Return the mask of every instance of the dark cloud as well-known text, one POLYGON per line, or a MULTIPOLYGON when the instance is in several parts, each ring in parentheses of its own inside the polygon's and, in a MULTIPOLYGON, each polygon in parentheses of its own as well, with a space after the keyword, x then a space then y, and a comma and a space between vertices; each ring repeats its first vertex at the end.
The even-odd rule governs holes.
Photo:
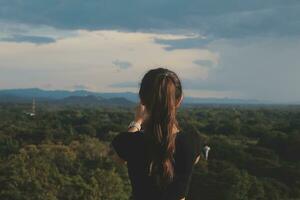
POLYGON ((278 0, 265 0, 267 1, 255 0, 248 1, 240 0, 228 0, 224 1, 216 0, 153 0, 149 1, 143 0, 133 0, 129 1, 119 0, 91 0, 87 1, 81 0, 46 0, 44 1, 32 0, 21 1, 17 0, 4 0, 0 2, 0 19, 5 20, 29 24, 42 25, 47 25, 63 29, 87 29, 91 30, 102 29, 143 30, 147 31, 156 30, 171 30, 182 29, 189 30, 219 38, 224 38, 245 37, 255 35, 275 35, 280 36, 299 35, 300 31, 300 2, 296 0, 290 0, 286 1, 278 0))
POLYGON ((0 38, 0 41, 11 42, 25 42, 37 44, 46 44, 55 42, 56 40, 50 37, 37 36, 23 35, 11 35, 11 36, 4 38, 0 38))
POLYGON ((178 39, 174 40, 162 39, 155 39, 155 42, 160 44, 167 45, 165 48, 166 50, 183 49, 192 49, 205 48, 212 40, 213 42, 213 38, 203 38, 199 36, 199 37, 194 38, 178 39))
POLYGON ((133 66, 132 65, 130 62, 126 61, 121 61, 117 59, 118 60, 113 61, 113 64, 119 68, 122 69, 127 69, 133 66))

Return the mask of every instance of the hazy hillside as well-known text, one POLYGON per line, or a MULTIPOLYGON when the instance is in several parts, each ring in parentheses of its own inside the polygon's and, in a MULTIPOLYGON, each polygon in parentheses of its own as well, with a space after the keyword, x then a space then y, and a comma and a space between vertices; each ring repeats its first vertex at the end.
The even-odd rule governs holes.
MULTIPOLYGON (((112 93, 106 93, 94 92, 83 90, 70 91, 64 90, 44 90, 36 88, 30 88, 26 89, 16 89, 0 90, 0 102, 11 101, 16 101, 18 102, 23 101, 27 101, 33 98, 33 97, 42 101, 46 101, 64 99, 64 98, 71 97, 80 96, 78 97, 91 96, 100 97, 108 99, 115 98, 124 98, 129 101, 136 102, 138 101, 138 94, 130 92, 112 93), (12 98, 15 97, 16 99, 12 98)), ((250 104, 248 105, 255 104, 271 104, 274 102, 246 99, 242 99, 220 98, 200 98, 185 96, 184 101, 183 99, 183 104, 250 104)))

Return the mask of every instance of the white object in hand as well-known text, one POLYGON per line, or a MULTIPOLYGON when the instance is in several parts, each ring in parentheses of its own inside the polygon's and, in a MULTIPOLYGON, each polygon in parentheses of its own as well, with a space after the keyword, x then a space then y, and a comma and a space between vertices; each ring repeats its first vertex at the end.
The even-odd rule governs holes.
POLYGON ((208 157, 208 154, 210 150, 210 147, 206 145, 204 148, 205 154, 205 158, 207 161, 208 157))

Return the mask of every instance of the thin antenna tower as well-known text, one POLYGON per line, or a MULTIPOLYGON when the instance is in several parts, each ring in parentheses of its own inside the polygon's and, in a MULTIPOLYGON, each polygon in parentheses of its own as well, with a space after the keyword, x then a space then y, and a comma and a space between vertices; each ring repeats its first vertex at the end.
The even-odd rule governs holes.
POLYGON ((34 116, 35 114, 36 104, 35 103, 35 99, 33 96, 32 105, 32 111, 31 115, 34 116))

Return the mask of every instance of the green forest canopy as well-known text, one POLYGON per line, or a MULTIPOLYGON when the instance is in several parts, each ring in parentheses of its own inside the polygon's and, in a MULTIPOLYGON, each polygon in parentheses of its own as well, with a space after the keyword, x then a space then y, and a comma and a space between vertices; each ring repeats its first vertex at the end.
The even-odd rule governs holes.
MULTIPOLYGON (((101 107, 87 108, 81 107, 39 108, 35 117, 30 117, 23 112, 27 105, 0 104, 0 200, 11 199, 17 200, 38 199, 107 200, 123 200, 130 199, 131 190, 126 167, 112 161, 109 155, 109 143, 118 132, 126 130, 128 124, 134 116, 134 110, 129 108, 105 108, 101 107)), ((178 121, 183 130, 195 132, 201 136, 202 147, 207 143, 211 148, 208 161, 202 158, 195 168, 189 193, 188 199, 193 200, 201 199, 212 200, 250 200, 255 199, 259 200, 268 199, 272 200, 293 199, 300 199, 300 108, 296 106, 269 107, 249 107, 233 106, 208 106, 180 109, 178 113, 178 121)))

